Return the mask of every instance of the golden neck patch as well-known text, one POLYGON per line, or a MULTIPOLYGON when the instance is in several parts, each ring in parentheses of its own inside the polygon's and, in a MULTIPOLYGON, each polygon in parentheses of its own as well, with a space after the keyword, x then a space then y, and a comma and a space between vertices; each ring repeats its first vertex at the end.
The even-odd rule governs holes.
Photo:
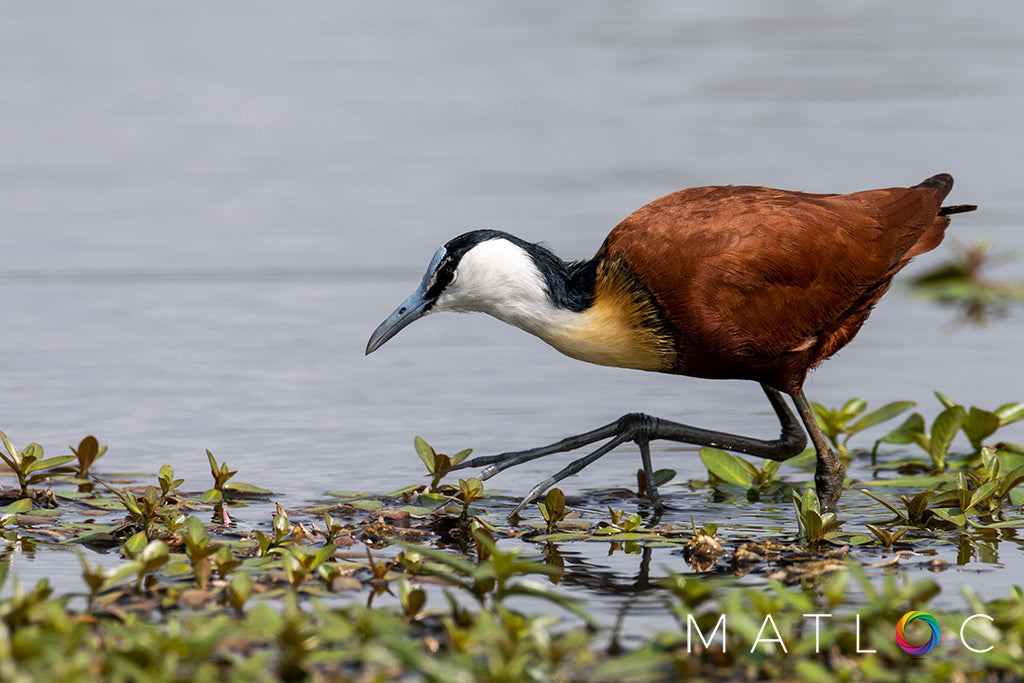
POLYGON ((654 371, 671 371, 677 364, 674 339, 652 296, 636 279, 623 261, 617 258, 601 261, 596 272, 595 287, 592 305, 584 311, 566 316, 560 323, 543 331, 540 335, 544 340, 568 356, 596 364, 654 371))

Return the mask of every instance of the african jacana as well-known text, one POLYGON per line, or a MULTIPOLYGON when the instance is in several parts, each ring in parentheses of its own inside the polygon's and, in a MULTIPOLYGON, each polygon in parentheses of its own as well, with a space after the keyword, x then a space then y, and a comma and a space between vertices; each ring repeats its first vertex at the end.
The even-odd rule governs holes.
POLYGON ((713 379, 742 379, 759 381, 782 425, 777 440, 762 440, 692 427, 638 413, 628 414, 606 426, 539 448, 465 460, 458 468, 486 466, 480 479, 543 455, 572 450, 607 438, 606 443, 531 489, 512 515, 559 480, 576 473, 623 442, 632 441, 639 445, 650 501, 660 510, 649 450, 649 441, 659 439, 717 447, 783 462, 806 447, 806 436, 780 394, 790 394, 817 453, 815 485, 824 510, 834 509, 842 490, 845 469, 821 432, 802 389, 808 371, 851 341, 895 276, 912 258, 938 246, 953 214, 974 210, 975 205, 941 206, 953 184, 952 176, 940 173, 912 187, 870 190, 849 194, 814 194, 748 186, 700 187, 674 192, 635 211, 611 231, 593 259, 567 263, 544 247, 496 230, 476 230, 458 236, 437 250, 418 289, 373 332, 365 349, 368 355, 416 319, 437 311, 484 312, 537 336, 566 355, 592 363, 713 379))

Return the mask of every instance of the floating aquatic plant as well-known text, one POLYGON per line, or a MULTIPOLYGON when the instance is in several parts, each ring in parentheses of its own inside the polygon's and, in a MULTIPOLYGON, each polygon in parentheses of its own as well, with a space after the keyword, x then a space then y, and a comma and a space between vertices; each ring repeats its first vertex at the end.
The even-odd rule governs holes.
POLYGON ((18 478, 21 494, 25 498, 30 498, 29 485, 43 480, 49 477, 52 471, 76 458, 71 455, 43 459, 43 446, 33 442, 21 450, 17 449, 4 433, 0 430, 0 439, 3 443, 6 453, 0 451, 0 457, 18 478))
POLYGON ((867 407, 867 402, 859 397, 848 400, 841 408, 829 408, 817 403, 811 404, 817 421, 826 436, 837 450, 846 457, 850 456, 847 444, 851 437, 858 433, 896 417, 916 405, 910 401, 898 401, 889 403, 869 413, 863 414, 867 407))
POLYGON ((816 549, 824 543, 838 537, 838 531, 845 522, 837 518, 834 512, 822 513, 817 495, 813 488, 806 488, 801 496, 796 491, 792 491, 792 500, 797 517, 800 540, 809 548, 816 549))
POLYGON ((548 534, 552 534, 558 522, 565 518, 566 512, 564 492, 558 488, 552 488, 547 493, 543 502, 538 502, 538 507, 545 522, 548 534))
POLYGON ((78 469, 76 475, 79 479, 85 479, 89 476, 92 465, 102 456, 107 452, 108 446, 100 446, 98 441, 95 436, 90 435, 83 438, 80 442, 77 448, 69 446, 71 450, 78 462, 78 469))
MULTIPOLYGON (((1014 506, 1024 482, 1024 461, 1010 449, 983 448, 966 462, 947 458, 946 472, 900 481, 906 495, 891 500, 880 494, 868 507, 893 513, 893 521, 868 523, 866 531, 844 532, 841 521, 822 514, 811 489, 793 497, 800 543, 737 538, 731 520, 705 517, 683 528, 672 523, 647 528, 631 494, 618 489, 599 493, 613 501, 606 515, 585 504, 568 520, 553 488, 539 510, 547 529, 488 528, 469 504, 505 505, 469 480, 445 488, 460 504, 430 510, 427 486, 398 495, 346 494, 288 511, 279 505, 270 522, 250 531, 207 524, 196 513, 217 504, 198 501, 169 465, 160 468, 154 485, 65 492, 72 480, 55 480, 57 510, 33 510, 28 498, 0 509, 0 550, 4 543, 21 543, 43 552, 46 547, 101 547, 119 550, 124 559, 113 567, 95 565, 80 551, 84 601, 55 594, 45 580, 28 589, 5 589, 0 604, 0 680, 51 677, 69 680, 108 678, 380 680, 670 680, 686 675, 717 681, 737 678, 888 680, 896 672, 918 680, 947 680, 954 669, 963 681, 1014 680, 1024 649, 1024 600, 1020 591, 987 603, 974 597, 969 609, 993 615, 989 630, 966 628, 967 642, 999 642, 999 652, 980 655, 953 649, 945 638, 942 656, 909 660, 892 646, 893 619, 911 609, 932 609, 943 628, 964 616, 927 606, 936 584, 887 582, 879 589, 858 566, 871 551, 844 561, 840 544, 915 547, 922 536, 956 549, 960 560, 996 561, 1001 536, 1022 522, 1014 506), (565 543, 627 544, 643 568, 657 546, 673 548, 696 570, 728 575, 650 577, 629 590, 654 591, 679 619, 680 629, 651 638, 633 637, 628 650, 608 654, 586 626, 594 622, 577 600, 537 578, 573 585, 569 577, 592 576, 592 567, 571 561, 565 543), (728 648, 685 646, 689 615, 707 637, 723 613, 729 620, 728 648), (816 655, 802 614, 836 613, 835 621, 821 621, 822 655, 816 655), (763 642, 750 651, 769 612, 788 651, 763 642), (341 547, 358 540, 383 548, 361 560, 341 547), (754 571, 767 579, 751 589, 737 586, 732 576, 754 571), (67 519, 72 509, 88 517, 114 512, 118 519, 67 519), (449 542, 452 529, 468 535, 469 545, 449 542), (860 611, 859 629, 839 615, 860 611), (559 623, 557 605, 579 621, 559 623), (858 643, 877 652, 853 657, 858 643), (864 581, 860 592, 847 593, 847 584, 864 581)), ((703 454, 711 476, 749 490, 764 486, 782 492, 776 466, 755 467, 742 458, 703 454)), ((693 483, 681 493, 704 505, 703 484, 693 483)), ((211 468, 228 476, 220 482, 229 492, 234 472, 211 458, 211 468)), ((727 505, 736 492, 721 486, 713 496, 727 505)), ((907 565, 906 553, 890 553, 884 562, 907 565)), ((992 420, 976 418, 983 434, 992 420)), ((790 517, 779 533, 790 537, 790 517)), ((0 584, 8 565, 0 560, 0 584)))
POLYGON ((764 488, 779 481, 777 473, 781 463, 771 460, 763 459, 760 469, 741 456, 710 447, 702 447, 699 452, 701 460, 707 468, 713 483, 722 482, 752 489, 764 488))
POLYGON ((448 469, 464 460, 472 453, 472 449, 465 449, 451 456, 437 452, 418 435, 414 440, 414 448, 431 475, 430 492, 439 493, 440 482, 448 469))

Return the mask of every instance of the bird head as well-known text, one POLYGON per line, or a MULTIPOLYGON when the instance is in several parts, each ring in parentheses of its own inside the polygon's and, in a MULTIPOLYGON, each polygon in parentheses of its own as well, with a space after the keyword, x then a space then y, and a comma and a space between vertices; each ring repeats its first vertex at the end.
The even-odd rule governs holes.
POLYGON ((458 236, 439 248, 432 258, 419 286, 371 335, 366 348, 367 355, 374 351, 412 322, 431 313, 442 311, 467 312, 483 312, 521 328, 528 328, 529 320, 536 317, 536 312, 551 307, 544 275, 534 253, 544 249, 507 233, 494 230, 475 230, 458 236))

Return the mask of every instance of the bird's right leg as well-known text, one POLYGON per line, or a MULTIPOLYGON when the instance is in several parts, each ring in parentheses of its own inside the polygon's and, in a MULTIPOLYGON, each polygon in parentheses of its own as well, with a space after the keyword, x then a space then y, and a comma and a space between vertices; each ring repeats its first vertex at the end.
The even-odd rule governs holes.
POLYGON ((777 440, 764 440, 694 427, 638 413, 628 414, 611 423, 585 433, 569 437, 552 444, 532 449, 470 459, 452 467, 445 471, 485 466, 478 479, 485 480, 506 469, 547 455, 574 450, 605 439, 609 440, 593 452, 572 462, 559 472, 535 486, 509 516, 513 516, 552 485, 578 472, 622 443, 633 441, 639 445, 648 481, 648 498, 659 508, 660 501, 654 487, 647 444, 652 440, 661 439, 697 445, 714 447, 778 461, 784 461, 802 452, 808 440, 805 433, 778 390, 761 384, 780 421, 781 433, 777 440))

